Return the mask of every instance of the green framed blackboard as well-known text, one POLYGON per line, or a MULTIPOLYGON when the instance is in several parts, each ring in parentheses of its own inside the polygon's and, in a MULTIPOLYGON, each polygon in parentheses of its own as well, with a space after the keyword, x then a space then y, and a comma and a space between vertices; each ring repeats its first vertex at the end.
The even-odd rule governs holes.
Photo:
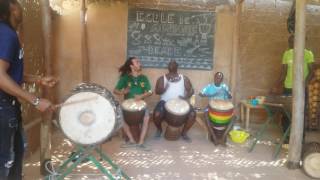
POLYGON ((158 68, 166 68, 169 61, 173 59, 177 61, 179 65, 179 68, 190 69, 196 69, 211 70, 213 66, 214 38, 215 16, 214 12, 205 12, 162 10, 134 8, 129 8, 128 17, 128 24, 127 57, 135 56, 141 59, 143 67, 158 68))

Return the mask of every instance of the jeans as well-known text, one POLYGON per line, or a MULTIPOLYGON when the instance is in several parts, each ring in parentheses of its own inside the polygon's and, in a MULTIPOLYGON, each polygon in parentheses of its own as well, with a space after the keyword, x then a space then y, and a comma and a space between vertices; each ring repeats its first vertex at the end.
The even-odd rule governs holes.
POLYGON ((13 97, 6 95, 0 94, 0 180, 22 180, 22 171, 24 148, 24 143, 22 123, 21 116, 20 103, 13 97))

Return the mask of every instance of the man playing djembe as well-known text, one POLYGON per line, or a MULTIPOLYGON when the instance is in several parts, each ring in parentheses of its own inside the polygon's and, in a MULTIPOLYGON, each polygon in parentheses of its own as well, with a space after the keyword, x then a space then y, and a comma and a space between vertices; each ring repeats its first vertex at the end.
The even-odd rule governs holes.
MULTIPOLYGON (((154 122, 157 128, 157 131, 154 138, 160 138, 163 131, 161 126, 162 122, 165 118, 165 103, 173 99, 184 99, 184 100, 189 98, 193 95, 194 91, 191 83, 189 78, 177 72, 178 68, 178 64, 173 60, 171 60, 168 65, 168 73, 160 77, 157 81, 155 90, 156 94, 160 95, 160 100, 156 106, 154 110, 153 116, 154 122)), ((196 114, 192 107, 188 109, 190 109, 187 115, 187 117, 182 128, 181 135, 182 139, 188 142, 191 142, 191 139, 187 135, 188 130, 190 129, 195 122, 196 114)))

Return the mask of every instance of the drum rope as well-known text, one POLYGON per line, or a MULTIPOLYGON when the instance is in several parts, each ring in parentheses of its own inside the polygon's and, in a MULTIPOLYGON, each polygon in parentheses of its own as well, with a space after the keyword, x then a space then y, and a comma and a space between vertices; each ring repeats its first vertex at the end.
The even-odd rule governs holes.
POLYGON ((48 180, 58 180, 55 178, 59 176, 62 174, 60 174, 55 170, 53 165, 51 161, 47 161, 44 166, 46 170, 49 174, 48 176, 48 180))

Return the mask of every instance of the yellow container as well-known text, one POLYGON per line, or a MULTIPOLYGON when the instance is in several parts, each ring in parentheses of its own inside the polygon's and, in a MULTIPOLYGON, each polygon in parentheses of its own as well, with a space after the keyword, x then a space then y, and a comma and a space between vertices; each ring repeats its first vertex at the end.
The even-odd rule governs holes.
POLYGON ((250 134, 244 131, 238 130, 233 130, 229 132, 230 137, 233 142, 238 143, 244 143, 249 136, 250 134))

